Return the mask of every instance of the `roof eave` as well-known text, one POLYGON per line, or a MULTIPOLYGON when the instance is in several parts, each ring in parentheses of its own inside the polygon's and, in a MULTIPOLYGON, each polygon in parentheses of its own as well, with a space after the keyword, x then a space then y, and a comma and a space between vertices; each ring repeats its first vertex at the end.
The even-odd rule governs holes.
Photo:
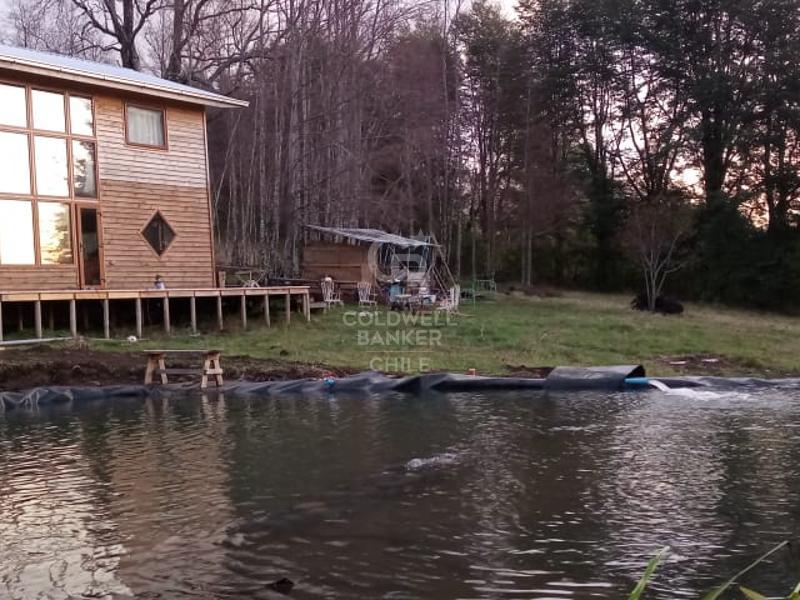
POLYGON ((91 85, 152 96, 171 99, 199 105, 225 108, 249 106, 249 102, 216 94, 211 97, 203 92, 197 93, 179 91, 152 84, 144 84, 140 82, 133 82, 107 75, 93 75, 77 70, 9 57, 0 57, 0 68, 3 68, 83 83, 91 85))

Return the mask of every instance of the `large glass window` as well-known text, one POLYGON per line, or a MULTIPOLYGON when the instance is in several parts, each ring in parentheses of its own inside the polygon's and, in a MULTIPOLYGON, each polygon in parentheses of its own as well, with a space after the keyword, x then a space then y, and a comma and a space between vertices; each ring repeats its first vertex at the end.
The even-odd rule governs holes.
POLYGON ((165 141, 164 112, 161 110, 151 109, 129 105, 127 107, 127 121, 126 125, 127 139, 128 143, 157 147, 165 147, 165 141))
POLYGON ((0 84, 0 124, 9 126, 20 127, 26 127, 27 123, 27 115, 26 92, 25 87, 5 84, 0 84))
POLYGON ((28 200, 0 200, 0 265, 30 265, 35 263, 32 209, 32 203, 28 200))
POLYGON ((74 217, 80 212, 75 204, 79 199, 89 206, 98 195, 95 130, 92 98, 84 96, 38 89, 29 86, 0 83, 0 265, 44 265, 75 264, 76 253, 73 245, 74 217))
POLYGON ((72 144, 73 178, 73 186, 75 197, 96 197, 95 152, 95 146, 93 142, 73 139, 72 144))
POLYGON ((64 95, 59 93, 40 90, 32 90, 32 101, 33 123, 34 129, 61 132, 65 132, 65 114, 64 95))
POLYGON ((39 202, 38 207, 39 231, 41 258, 41 264, 69 264, 73 262, 71 238, 70 213, 68 204, 49 202, 39 202))
POLYGON ((69 102, 70 110, 70 131, 74 135, 94 136, 94 127, 92 107, 92 99, 75 96, 70 96, 69 102))
POLYGON ((0 192, 4 193, 30 195, 30 179, 28 137, 27 133, 20 133, 0 131, 0 192))
POLYGON ((66 139, 41 136, 34 136, 36 185, 37 194, 43 196, 52 196, 65 197, 69 195, 69 187, 66 139))

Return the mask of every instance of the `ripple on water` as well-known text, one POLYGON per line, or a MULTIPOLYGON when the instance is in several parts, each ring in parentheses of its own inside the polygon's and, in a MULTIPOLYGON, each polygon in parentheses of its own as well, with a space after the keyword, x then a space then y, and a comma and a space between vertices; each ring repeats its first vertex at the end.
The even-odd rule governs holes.
MULTIPOLYGON (((800 489, 800 391, 782 390, 697 397, 665 393, 541 395, 516 394, 338 399, 335 403, 311 399, 269 400, 192 398, 9 413, 0 416, 0 597, 271 598, 269 584, 285 576, 293 580, 295 598, 623 598, 654 551, 668 544, 674 549, 653 583, 654 598, 694 597, 781 539, 800 532, 795 500, 800 489)), ((784 556, 747 582, 772 594, 786 593, 798 568, 784 556)))

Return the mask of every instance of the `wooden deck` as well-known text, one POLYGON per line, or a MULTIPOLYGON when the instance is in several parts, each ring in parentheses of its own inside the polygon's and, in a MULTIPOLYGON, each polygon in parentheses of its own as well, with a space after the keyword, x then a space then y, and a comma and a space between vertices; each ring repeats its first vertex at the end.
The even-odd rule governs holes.
POLYGON ((220 331, 224 330, 223 307, 223 298, 240 297, 240 316, 242 328, 246 328, 248 320, 247 299, 254 297, 263 298, 263 317, 266 325, 271 326, 270 298, 276 296, 284 298, 284 318, 287 325, 291 320, 291 297, 299 297, 302 315, 310 322, 310 299, 309 286, 296 286, 292 285, 251 288, 227 288, 112 290, 97 289, 86 290, 0 291, 0 341, 3 341, 3 305, 14 303, 34 303, 34 326, 36 338, 43 338, 42 305, 48 302, 69 302, 69 316, 71 337, 78 337, 77 303, 81 301, 98 301, 102 303, 103 315, 104 337, 110 339, 110 316, 112 303, 129 301, 135 304, 136 335, 142 338, 143 324, 142 300, 162 300, 164 329, 167 334, 171 333, 170 299, 189 299, 190 325, 193 333, 197 333, 197 298, 216 298, 216 321, 220 331))

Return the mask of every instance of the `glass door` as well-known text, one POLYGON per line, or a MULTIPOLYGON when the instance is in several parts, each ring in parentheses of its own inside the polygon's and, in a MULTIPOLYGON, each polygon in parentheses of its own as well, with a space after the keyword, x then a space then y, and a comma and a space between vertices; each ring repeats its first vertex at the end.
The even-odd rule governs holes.
POLYGON ((102 287, 103 280, 101 250, 101 242, 99 216, 97 208, 77 206, 78 222, 81 288, 93 288, 102 287))

